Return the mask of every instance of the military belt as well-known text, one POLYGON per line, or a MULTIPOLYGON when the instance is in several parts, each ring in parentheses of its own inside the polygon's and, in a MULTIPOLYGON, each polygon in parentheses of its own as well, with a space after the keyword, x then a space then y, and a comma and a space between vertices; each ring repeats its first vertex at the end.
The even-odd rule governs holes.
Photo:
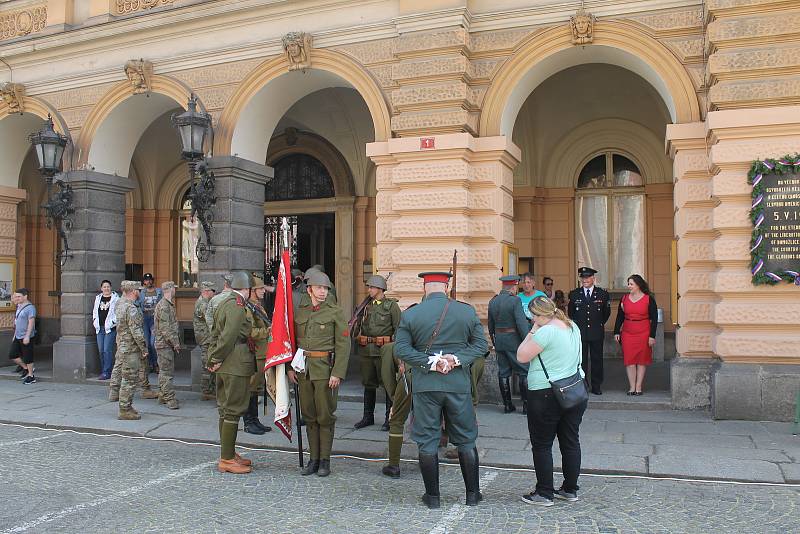
POLYGON ((358 342, 360 346, 365 346, 371 343, 375 344, 379 347, 384 345, 393 341, 393 336, 379 336, 375 337, 363 336, 358 336, 358 342))
POLYGON ((331 351, 312 351, 304 350, 304 355, 305 355, 312 358, 323 358, 328 357, 331 355, 331 351))
POLYGON ((497 333, 514 333, 516 332, 516 328, 496 328, 495 331, 497 333))

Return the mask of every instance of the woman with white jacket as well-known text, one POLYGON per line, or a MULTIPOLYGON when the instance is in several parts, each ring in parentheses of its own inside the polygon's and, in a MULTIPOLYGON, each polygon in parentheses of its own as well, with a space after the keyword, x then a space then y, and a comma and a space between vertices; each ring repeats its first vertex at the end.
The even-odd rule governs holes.
POLYGON ((93 308, 93 324, 96 332, 101 368, 100 380, 106 380, 110 378, 114 363, 116 343, 116 333, 117 321, 115 309, 119 296, 113 291, 110 280, 102 280, 101 285, 101 293, 96 296, 93 308))

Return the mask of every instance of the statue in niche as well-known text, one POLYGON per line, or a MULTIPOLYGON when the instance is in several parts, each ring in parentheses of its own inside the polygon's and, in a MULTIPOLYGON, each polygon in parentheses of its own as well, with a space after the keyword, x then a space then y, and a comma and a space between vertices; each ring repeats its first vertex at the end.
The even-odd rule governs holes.
POLYGON ((152 82, 153 66, 151 62, 141 59, 137 60, 130 60, 126 62, 124 70, 132 89, 133 94, 139 94, 150 93, 152 86, 152 82))
POLYGON ((283 36, 282 41, 283 46, 289 65, 288 71, 299 70, 304 70, 311 67, 311 52, 312 40, 311 35, 301 32, 290 32, 283 36))
POLYGON ((572 43, 576 45, 583 45, 593 43, 593 33, 595 18, 592 14, 586 12, 582 5, 581 7, 574 16, 570 17, 570 25, 572 32, 572 43))
POLYGON ((195 217, 190 214, 186 214, 184 219, 181 224, 182 229, 181 236, 182 285, 184 287, 197 287, 197 282, 199 270, 199 261, 197 255, 197 246, 199 242, 199 224, 195 217))

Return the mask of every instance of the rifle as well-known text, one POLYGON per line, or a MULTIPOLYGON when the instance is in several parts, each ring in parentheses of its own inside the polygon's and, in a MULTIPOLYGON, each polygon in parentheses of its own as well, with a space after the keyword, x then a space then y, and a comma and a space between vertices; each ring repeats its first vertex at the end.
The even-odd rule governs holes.
POLYGON ((348 331, 351 333, 351 337, 353 337, 354 328, 356 324, 359 320, 364 311, 370 302, 372 297, 368 294, 356 308, 351 318, 348 322, 348 331))
POLYGON ((455 249, 453 255, 451 271, 452 278, 451 283, 451 287, 449 295, 450 299, 457 300, 457 249, 455 249))

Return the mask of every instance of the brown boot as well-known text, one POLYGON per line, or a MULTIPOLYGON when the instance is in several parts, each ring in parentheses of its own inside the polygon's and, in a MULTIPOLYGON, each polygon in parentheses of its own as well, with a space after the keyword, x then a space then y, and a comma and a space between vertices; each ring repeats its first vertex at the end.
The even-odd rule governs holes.
POLYGON ((218 471, 223 473, 226 472, 236 474, 246 474, 252 472, 252 467, 239 464, 235 458, 230 460, 220 459, 218 463, 218 471))
POLYGON ((167 401, 165 403, 169 409, 176 410, 179 408, 179 404, 177 400, 177 399, 174 398, 167 401))
POLYGON ((128 409, 120 409, 118 416, 118 420, 140 420, 141 418, 140 414, 132 408, 128 409))
POLYGON ((201 396, 201 401, 217 400, 215 394, 211 393, 203 393, 201 396))
POLYGON ((142 398, 145 399, 156 399, 160 396, 157 392, 150 389, 146 389, 142 391, 142 398))
POLYGON ((166 402, 161 394, 159 394, 158 399, 158 403, 161 404, 166 404, 167 402, 167 400, 166 402))
POLYGON ((249 466, 248 467, 252 465, 252 461, 241 456, 237 453, 235 453, 234 461, 235 461, 241 465, 245 466, 249 466))
POLYGON ((119 400, 119 390, 109 389, 108 398, 109 402, 118 402, 119 400))

